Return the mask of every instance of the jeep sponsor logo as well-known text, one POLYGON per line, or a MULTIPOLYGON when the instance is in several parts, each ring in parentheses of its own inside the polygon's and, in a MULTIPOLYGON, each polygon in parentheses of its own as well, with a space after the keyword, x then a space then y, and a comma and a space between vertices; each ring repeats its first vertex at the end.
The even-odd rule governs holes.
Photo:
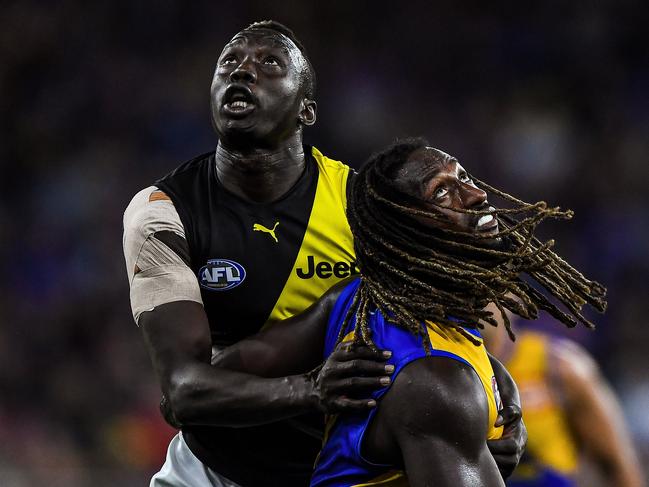
POLYGON ((223 259, 210 259, 198 272, 199 283, 202 288, 215 291, 225 291, 238 286, 245 280, 246 272, 242 265, 234 261, 223 259))
POLYGON ((307 264, 306 269, 299 267, 296 270, 297 276, 302 279, 309 279, 315 276, 325 279, 333 276, 341 279, 349 276, 353 274, 358 274, 359 272, 355 262, 348 263, 343 261, 332 263, 325 261, 315 262, 314 256, 307 256, 307 264))

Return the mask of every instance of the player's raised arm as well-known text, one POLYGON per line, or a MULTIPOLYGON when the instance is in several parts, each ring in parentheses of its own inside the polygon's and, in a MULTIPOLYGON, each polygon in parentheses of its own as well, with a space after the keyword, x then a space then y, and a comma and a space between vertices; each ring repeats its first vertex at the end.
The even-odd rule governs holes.
POLYGON ((456 360, 439 357, 416 360, 403 369, 382 402, 377 417, 376 431, 383 431, 384 441, 392 441, 401 453, 410 487, 434 486, 439 487, 488 487, 505 485, 485 440, 488 426, 488 409, 484 389, 474 371, 466 365, 456 360))
POLYGON ((607 485, 615 486, 636 487, 644 486, 638 460, 628 433, 619 404, 595 362, 584 349, 575 343, 565 340, 560 342, 551 350, 552 358, 557 364, 557 381, 564 399, 568 420, 579 444, 601 469, 607 480, 607 485))

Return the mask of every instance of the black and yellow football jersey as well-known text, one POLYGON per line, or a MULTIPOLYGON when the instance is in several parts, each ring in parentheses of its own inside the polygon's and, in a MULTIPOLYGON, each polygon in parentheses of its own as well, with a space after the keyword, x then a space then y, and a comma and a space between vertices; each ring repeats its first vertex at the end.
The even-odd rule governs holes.
MULTIPOLYGON (((188 263, 198 278, 214 346, 227 346, 255 333, 265 326, 303 311, 335 283, 357 272, 354 260, 352 236, 345 214, 349 167, 326 157, 315 148, 305 147, 306 168, 299 180, 287 194, 272 203, 256 204, 242 199, 226 190, 217 178, 213 152, 188 161, 155 184, 173 200, 183 224, 189 248, 188 263)), ((245 486, 307 486, 314 462, 321 440, 305 433, 303 422, 292 420, 252 428, 183 427, 183 435, 192 452, 205 464, 226 477, 245 486)), ((323 419, 312 418, 308 425, 322 428, 323 419)))

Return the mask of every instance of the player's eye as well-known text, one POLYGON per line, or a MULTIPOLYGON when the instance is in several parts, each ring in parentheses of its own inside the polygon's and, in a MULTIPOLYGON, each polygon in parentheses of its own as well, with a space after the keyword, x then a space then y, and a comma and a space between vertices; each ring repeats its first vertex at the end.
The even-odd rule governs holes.
POLYGON ((464 183, 469 184, 473 183, 473 182, 470 176, 466 172, 462 172, 459 176, 460 181, 464 183))
POLYGON ((434 195, 435 199, 440 199, 444 197, 448 194, 448 191, 446 187, 442 186, 440 186, 435 190, 434 195))
POLYGON ((236 63, 236 59, 235 56, 231 55, 228 55, 221 59, 220 64, 224 66, 229 65, 236 63))
POLYGON ((263 60, 263 64, 273 66, 280 66, 279 61, 276 57, 272 56, 268 56, 263 60))

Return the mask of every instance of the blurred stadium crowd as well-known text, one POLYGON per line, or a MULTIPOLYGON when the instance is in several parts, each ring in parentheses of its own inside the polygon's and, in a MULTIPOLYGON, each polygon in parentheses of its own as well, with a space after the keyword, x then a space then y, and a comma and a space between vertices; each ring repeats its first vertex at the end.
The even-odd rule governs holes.
MULTIPOLYGON (((550 223, 548 233, 559 235, 557 249, 609 289, 609 310, 594 334, 581 329, 569 333, 593 353, 619 396, 645 466, 649 460, 649 315, 649 197, 649 65, 646 4, 632 1, 507 3, 501 8, 435 6, 431 3, 321 2, 42 1, 4 1, 0 18, 0 102, 1 120, 0 235, 0 486, 146 485, 150 474, 160 466, 172 430, 161 421, 157 409, 159 391, 138 330, 131 319, 121 245, 121 213, 134 193, 185 160, 214 148, 216 141, 210 125, 208 96, 212 71, 223 44, 238 30, 252 21, 272 17, 292 27, 305 44, 318 74, 319 120, 306 137, 328 155, 358 166, 370 153, 401 135, 423 135, 464 162, 476 175, 528 200, 544 199, 577 212, 572 223, 550 223)), ((561 325, 548 322, 548 328, 562 334, 561 325)))

